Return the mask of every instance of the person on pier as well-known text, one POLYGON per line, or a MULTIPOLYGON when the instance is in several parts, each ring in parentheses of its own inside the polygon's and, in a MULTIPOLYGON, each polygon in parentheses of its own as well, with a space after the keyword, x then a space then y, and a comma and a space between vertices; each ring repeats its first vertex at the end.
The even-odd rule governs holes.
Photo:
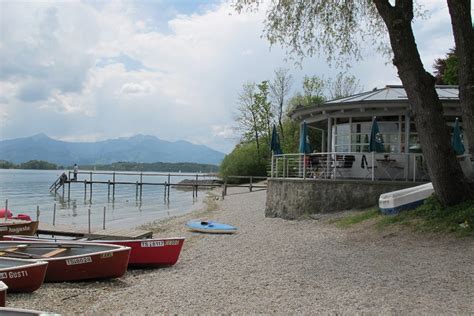
POLYGON ((77 181, 78 167, 78 165, 76 164, 74 164, 73 173, 74 175, 73 180, 76 181, 77 181))

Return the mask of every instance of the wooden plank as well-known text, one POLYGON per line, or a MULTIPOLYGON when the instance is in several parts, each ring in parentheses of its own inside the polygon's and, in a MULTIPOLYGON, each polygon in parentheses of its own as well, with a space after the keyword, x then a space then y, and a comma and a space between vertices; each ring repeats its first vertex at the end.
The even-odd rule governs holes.
POLYGON ((122 229, 124 228, 116 229, 107 229, 103 230, 95 229, 89 233, 87 229, 80 228, 69 225, 58 225, 54 226, 48 223, 41 222, 38 229, 38 234, 63 235, 61 236, 83 237, 85 236, 97 238, 126 239, 135 239, 151 237, 153 233, 151 231, 132 229, 122 229))
POLYGON ((58 248, 56 249, 55 249, 45 254, 41 255, 41 257, 48 258, 52 257, 56 255, 66 251, 68 249, 64 248, 58 248))

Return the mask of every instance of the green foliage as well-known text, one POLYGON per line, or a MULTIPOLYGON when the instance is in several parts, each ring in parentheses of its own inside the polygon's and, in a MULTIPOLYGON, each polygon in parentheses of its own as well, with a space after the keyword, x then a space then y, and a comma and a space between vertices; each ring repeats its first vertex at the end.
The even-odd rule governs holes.
POLYGON ((458 73, 458 60, 457 56, 453 54, 453 55, 449 57, 446 61, 446 67, 445 72, 443 76, 443 80, 445 84, 452 85, 457 85, 459 84, 458 73))
POLYGON ((47 170, 56 170, 58 165, 44 161, 36 160, 32 160, 21 164, 16 167, 18 169, 28 169, 47 170))
POLYGON ((447 207, 443 206, 437 198, 433 196, 426 200, 424 204, 414 210, 400 213, 399 215, 383 217, 377 225, 382 228, 388 225, 395 224, 400 224, 412 227, 416 230, 426 232, 450 232, 460 236, 470 236, 474 235, 474 201, 465 202, 454 206, 447 207))
MULTIPOLYGON (((237 145, 231 153, 225 157, 220 166, 220 173, 222 177, 229 176, 267 176, 267 169, 268 159, 259 156, 259 155, 255 141, 248 143, 244 143, 237 145)), ((266 149, 266 157, 269 158, 269 148, 266 149)))
POLYGON ((331 223, 335 223, 338 227, 342 228, 346 228, 358 223, 371 219, 380 217, 382 216, 377 208, 372 208, 358 213, 357 214, 344 217, 331 221, 331 223))
POLYGON ((433 65, 436 80, 436 84, 459 85, 458 74, 458 66, 459 62, 454 49, 450 49, 445 58, 440 58, 436 59, 433 65))
POLYGON ((0 169, 12 169, 16 168, 16 165, 8 161, 4 160, 0 160, 0 169))
POLYGON ((432 196, 426 200, 424 204, 413 210, 402 212, 396 215, 390 215, 384 216, 375 208, 362 212, 358 214, 344 217, 333 221, 338 227, 345 228, 367 220, 374 219, 376 227, 382 230, 391 225, 401 225, 409 227, 416 231, 424 232, 443 233, 453 233, 458 236, 474 236, 474 201, 471 201, 449 207, 444 207, 436 197, 432 196))

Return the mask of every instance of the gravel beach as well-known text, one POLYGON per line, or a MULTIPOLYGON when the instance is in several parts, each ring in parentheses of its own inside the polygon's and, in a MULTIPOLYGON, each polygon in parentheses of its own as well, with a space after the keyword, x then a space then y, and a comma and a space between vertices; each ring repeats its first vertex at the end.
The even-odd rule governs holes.
POLYGON ((248 193, 239 188, 231 188, 223 201, 210 198, 209 208, 147 226, 155 230, 155 236, 170 237, 183 235, 186 239, 180 259, 175 266, 161 269, 131 270, 122 278, 108 281, 48 284, 31 294, 10 294, 6 302, 9 306, 49 311, 67 315, 78 314, 96 315, 189 314, 313 314, 325 313, 418 314, 474 314, 474 240, 470 238, 458 238, 435 235, 421 235, 398 229, 380 232, 362 225, 352 229, 340 229, 329 223, 327 218, 290 221, 264 217, 266 191, 248 193), (183 224, 192 218, 211 219, 236 226, 240 229, 236 235, 207 235, 188 232, 183 224))

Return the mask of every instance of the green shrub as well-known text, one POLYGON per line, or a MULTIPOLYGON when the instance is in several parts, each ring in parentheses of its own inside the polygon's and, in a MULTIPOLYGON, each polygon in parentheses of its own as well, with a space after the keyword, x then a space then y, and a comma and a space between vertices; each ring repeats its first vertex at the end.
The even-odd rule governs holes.
MULTIPOLYGON (((225 157, 220 166, 221 177, 234 176, 266 176, 267 170, 268 159, 259 156, 257 152, 257 147, 255 141, 250 143, 240 144, 236 146, 232 152, 225 157)), ((249 180, 244 178, 240 180, 228 178, 228 182, 244 182, 249 180)), ((269 155, 267 152, 265 156, 269 155)))

